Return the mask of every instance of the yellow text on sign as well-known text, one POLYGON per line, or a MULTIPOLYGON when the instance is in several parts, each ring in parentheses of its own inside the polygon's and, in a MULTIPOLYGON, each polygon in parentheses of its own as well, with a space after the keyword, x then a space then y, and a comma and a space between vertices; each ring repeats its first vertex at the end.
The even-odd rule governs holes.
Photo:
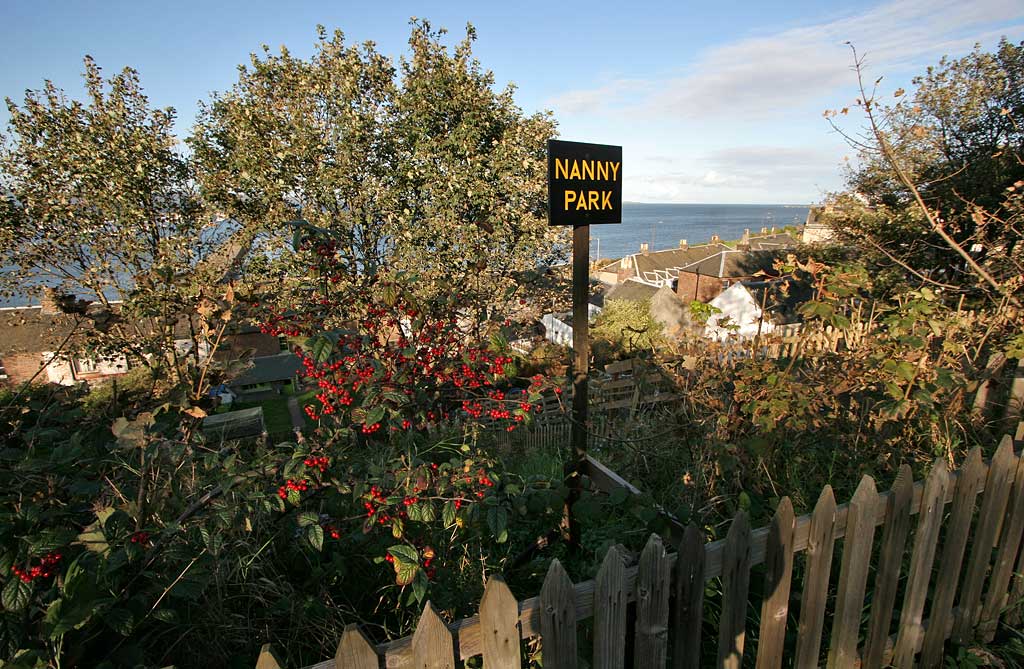
POLYGON ((617 181, 617 174, 621 163, 616 161, 584 160, 572 160, 555 158, 555 179, 578 180, 606 180, 617 181))
POLYGON ((613 209, 611 201, 612 191, 605 190, 601 191, 590 190, 586 191, 573 191, 569 190, 564 192, 564 205, 563 210, 568 211, 571 204, 575 204, 574 210, 585 210, 587 211, 613 209))

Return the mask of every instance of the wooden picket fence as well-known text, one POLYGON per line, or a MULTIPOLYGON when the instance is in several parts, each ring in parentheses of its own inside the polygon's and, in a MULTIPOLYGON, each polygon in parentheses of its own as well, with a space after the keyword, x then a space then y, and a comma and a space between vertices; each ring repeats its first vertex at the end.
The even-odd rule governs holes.
MULTIPOLYGON (((944 459, 936 460, 926 480, 914 483, 910 468, 904 464, 890 490, 879 494, 871 477, 864 476, 850 503, 837 506, 831 487, 825 486, 811 515, 795 517, 790 499, 783 497, 769 526, 751 530, 746 513, 737 513, 725 539, 705 544, 700 530, 688 526, 674 551, 669 551, 658 536, 651 536, 636 565, 629 566, 626 553, 617 546, 609 550, 595 580, 573 584, 557 560, 553 560, 539 596, 518 601, 499 575, 488 579, 478 615, 447 624, 428 601, 413 635, 374 647, 354 624, 344 629, 335 656, 309 669, 452 668, 480 654, 487 669, 523 667, 523 641, 539 636, 545 669, 579 666, 581 622, 592 640, 594 667, 655 667, 694 668, 711 665, 739 669, 745 661, 760 668, 781 667, 785 658, 793 667, 935 667, 941 664, 946 642, 991 641, 1000 620, 1019 625, 1024 597, 1024 554, 1020 550, 1024 526, 1024 459, 1015 454, 1013 438, 1006 436, 989 464, 975 448, 958 471, 950 472, 944 459), (720 578, 720 606, 713 617, 705 601, 705 583, 720 578), (792 579, 797 556, 803 554, 803 580, 795 612, 792 579), (747 614, 753 605, 761 610, 756 642, 747 636, 753 627, 747 614), (751 567, 764 564, 764 576, 751 587, 751 567), (841 554, 838 576, 833 575, 833 554, 841 554), (795 634, 795 646, 785 647, 787 629, 795 634), (704 638, 717 616, 716 638, 704 638), (898 597, 903 597, 898 615, 894 617, 898 597)), ((257 669, 280 668, 269 647, 264 647, 257 669)))

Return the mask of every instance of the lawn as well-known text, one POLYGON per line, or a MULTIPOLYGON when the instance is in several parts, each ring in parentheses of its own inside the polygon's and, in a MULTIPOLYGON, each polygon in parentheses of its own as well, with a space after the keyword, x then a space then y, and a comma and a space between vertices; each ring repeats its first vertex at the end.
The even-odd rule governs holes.
POLYGON ((264 420, 267 432, 271 434, 292 432, 292 423, 287 404, 288 397, 271 398, 261 402, 237 402, 232 404, 232 410, 240 410, 259 406, 263 407, 264 420))

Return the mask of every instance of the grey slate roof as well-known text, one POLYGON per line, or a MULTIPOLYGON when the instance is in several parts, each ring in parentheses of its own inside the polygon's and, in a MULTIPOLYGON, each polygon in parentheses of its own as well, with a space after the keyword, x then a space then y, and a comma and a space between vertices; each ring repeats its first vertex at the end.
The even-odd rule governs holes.
POLYGON ((780 249, 773 251, 764 250, 750 251, 726 250, 684 267, 679 271, 721 278, 738 278, 753 277, 760 271, 771 273, 774 261, 785 256, 785 251, 780 249))
POLYGON ((615 285, 604 294, 604 305, 613 300, 638 301, 651 300, 659 288, 654 286, 630 279, 615 285))
POLYGON ((228 384, 233 387, 238 387, 277 381, 283 381, 295 377, 299 372, 302 366, 298 357, 292 353, 283 353, 278 355, 257 357, 252 359, 253 365, 228 384))

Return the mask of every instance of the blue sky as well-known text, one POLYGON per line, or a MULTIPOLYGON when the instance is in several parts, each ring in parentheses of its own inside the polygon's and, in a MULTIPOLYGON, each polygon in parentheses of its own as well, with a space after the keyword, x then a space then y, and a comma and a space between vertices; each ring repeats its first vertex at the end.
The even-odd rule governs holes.
POLYGON ((688 0, 661 3, 507 2, 237 2, 68 2, 5 0, 0 27, 0 95, 20 100, 26 88, 37 88, 48 78, 75 96, 81 95, 81 58, 90 53, 109 74, 127 64, 137 69, 153 105, 177 108, 179 136, 187 135, 199 100, 230 87, 237 77, 236 67, 264 42, 274 48, 283 44, 298 56, 312 53, 316 24, 342 29, 351 41, 374 40, 383 53, 396 57, 405 51, 410 16, 420 16, 449 29, 455 42, 469 21, 478 29, 475 53, 501 84, 515 82, 518 102, 528 112, 552 108, 564 139, 620 144, 624 147, 624 198, 633 201, 724 203, 808 203, 841 186, 843 160, 851 153, 822 118, 823 109, 847 106, 856 96, 847 39, 866 55, 871 77, 884 75, 883 90, 892 91, 944 54, 963 55, 977 42, 990 50, 1001 36, 1024 40, 1024 3, 1019 0, 895 0, 887 2, 712 2, 688 0))

